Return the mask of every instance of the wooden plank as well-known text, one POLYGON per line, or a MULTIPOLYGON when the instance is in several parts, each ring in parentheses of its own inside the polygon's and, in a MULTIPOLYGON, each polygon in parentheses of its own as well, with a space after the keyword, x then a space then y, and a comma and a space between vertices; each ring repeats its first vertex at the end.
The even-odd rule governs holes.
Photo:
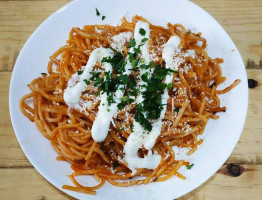
POLYGON ((27 166, 31 166, 31 165, 22 151, 16 139, 15 135, 13 131, 8 108, 9 106, 8 102, 9 88, 9 84, 11 76, 11 72, 0 72, 0 110, 1 115, 0 116, 0 167, 21 166, 25 167, 27 166))
POLYGON ((24 44, 29 37, 33 32, 48 16, 71 0, 66 0, 60 1, 52 0, 50 1, 0 1, 0 9, 1 7, 0 16, 0 45, 0 71, 10 71, 12 70, 17 57, 24 44))
POLYGON ((247 65, 251 68, 258 68, 262 69, 262 61, 260 64, 259 62, 262 58, 262 19, 262 0, 252 0, 248 1, 244 0, 222 0, 218 1, 208 0, 203 1, 201 0, 191 0, 203 8, 208 12, 220 23, 230 36, 235 43, 237 47, 242 55, 243 59, 247 65))
MULTIPOLYGON (((209 0, 205 1, 199 0, 192 0, 205 9, 219 21, 235 42, 241 53, 245 62, 248 66, 253 68, 256 67, 262 69, 262 62, 258 63, 261 57, 262 47, 261 43, 262 41, 261 34, 262 36, 262 1, 258 0, 243 1, 235 0, 227 0, 217 1, 209 0)), ((0 51, 0 71, 11 71, 19 52, 24 44, 31 34, 38 26, 43 21, 52 13, 59 8, 69 2, 69 0, 62 0, 58 1, 54 0, 43 1, 40 0, 36 1, 0 1, 1 12, 0 13, 0 44, 1 42, 0 51)))
POLYGON ((262 70, 254 69, 248 69, 247 72, 248 77, 257 80, 260 84, 255 88, 249 90, 249 105, 246 123, 245 124, 244 130, 238 143, 234 151, 226 163, 235 163, 233 162, 242 163, 261 163, 262 159, 262 153, 261 149, 262 141, 261 137, 262 131, 262 126, 261 122, 262 116, 262 108, 261 104, 262 100, 262 70))
POLYGON ((206 199, 210 200, 225 199, 241 199, 245 200, 252 199, 260 199, 262 192, 261 188, 262 184, 261 178, 262 178, 262 165, 242 165, 244 172, 243 174, 237 177, 233 177, 226 175, 227 171, 227 166, 223 166, 220 171, 213 176, 205 183, 193 191, 186 195, 185 195, 177 200, 183 200, 206 199))
POLYGON ((64 193, 52 185, 43 178, 35 169, 29 168, 23 168, 19 169, 0 169, 0 187, 1 195, 0 199, 27 199, 44 200, 48 199, 57 200, 65 199, 70 200, 74 200, 76 199, 64 193))
MULTIPOLYGON (((178 199, 181 200, 206 199, 210 200, 215 199, 230 199, 240 199, 240 190, 241 192, 241 199, 257 199, 257 197, 262 195, 262 189, 261 191, 262 183, 262 165, 240 165, 244 170, 241 176, 236 177, 232 177, 227 175, 227 166, 223 166, 223 168, 206 182, 201 186, 196 189, 190 193, 178 199)), ((39 200, 50 199, 64 199, 73 200, 74 198, 68 196, 60 191, 50 184, 34 169, 0 169, 0 178, 1 182, 0 186, 1 194, 1 199, 35 199, 39 200)))
MULTIPOLYGON (((240 139, 234 151, 226 163, 246 163, 255 164, 262 163, 262 150, 261 152, 262 140, 261 136, 262 130, 262 125, 260 120, 257 119, 262 119, 262 109, 261 105, 262 99, 262 70, 252 69, 248 69, 248 77, 255 79, 261 84, 259 86, 253 89, 249 89, 249 106, 247 119, 244 130, 240 139)), ((13 132, 10 120, 7 116, 10 114, 7 109, 8 105, 8 86, 11 74, 11 72, 0 72, 0 93, 2 98, 0 100, 0 119, 0 167, 23 166, 31 166, 27 159, 24 155, 17 141, 13 132)))

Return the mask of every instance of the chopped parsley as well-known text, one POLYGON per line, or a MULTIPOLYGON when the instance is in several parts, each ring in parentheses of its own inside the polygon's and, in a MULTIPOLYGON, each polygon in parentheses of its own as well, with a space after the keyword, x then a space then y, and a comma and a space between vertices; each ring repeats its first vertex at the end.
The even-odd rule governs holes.
POLYGON ((136 43, 135 39, 134 38, 130 40, 130 42, 128 46, 128 48, 135 47, 136 43))
POLYGON ((156 182, 158 179, 159 178, 155 178, 154 177, 153 182, 156 182))
POLYGON ((208 87, 212 89, 216 84, 215 82, 213 83, 208 87))
POLYGON ((89 81, 86 79, 82 80, 84 81, 86 85, 90 85, 90 81, 89 81))
POLYGON ((145 29, 141 28, 140 27, 139 32, 143 37, 146 33, 145 29))
POLYGON ((107 17, 104 16, 102 16, 102 20, 103 20, 107 17))
POLYGON ((181 110, 179 109, 181 108, 177 107, 173 110, 177 113, 181 110))
POLYGON ((129 57, 128 58, 131 64, 131 66, 134 68, 131 70, 136 71, 140 70, 139 69, 137 66, 139 62, 140 61, 136 58, 137 54, 135 53, 128 53, 129 57))
POLYGON ((125 66, 127 62, 125 60, 123 56, 120 52, 118 52, 112 57, 104 57, 101 61, 101 63, 105 62, 110 63, 117 74, 125 72, 125 66))
POLYGON ((95 80, 94 85, 95 86, 97 86, 102 83, 104 79, 100 77, 99 77, 95 80))
POLYGON ((119 166, 121 165, 119 163, 115 161, 114 163, 113 161, 113 167, 114 169, 118 167, 119 166))
POLYGON ((144 38, 140 41, 144 42, 148 41, 148 38, 144 38))
MULTIPOLYGON (((142 126, 147 130, 151 131, 152 130, 152 126, 149 120, 159 119, 162 109, 163 111, 163 107, 161 95, 163 94, 165 88, 171 88, 173 87, 172 83, 168 84, 164 84, 163 82, 167 74, 171 72, 176 73, 176 71, 169 69, 167 69, 160 66, 162 65, 157 65, 154 70, 153 76, 149 78, 148 76, 148 72, 145 73, 141 75, 141 79, 146 83, 143 87, 145 87, 145 91, 141 92, 144 99, 143 102, 137 105, 136 108, 135 120, 142 126)), ((141 65, 144 69, 155 66, 154 65, 154 63, 150 63, 147 67, 147 65, 141 65)))
POLYGON ((144 115, 141 111, 142 110, 138 109, 139 105, 138 107, 139 103, 136 107, 136 109, 135 120, 140 123, 140 125, 144 127, 146 130, 150 131, 152 130, 152 126, 148 119, 146 119, 144 115))
POLYGON ((190 164, 192 165, 187 165, 186 167, 189 171, 194 165, 194 163, 190 164))
POLYGON ((96 15, 99 16, 100 16, 100 13, 97 8, 95 8, 96 10, 96 15))
POLYGON ((80 75, 82 74, 84 70, 81 70, 77 71, 77 74, 80 75))
POLYGON ((173 88, 173 84, 172 83, 168 83, 167 86, 168 89, 172 89, 173 88))
POLYGON ((121 101, 117 106, 120 110, 124 108, 126 105, 134 102, 134 99, 127 97, 129 96, 125 96, 121 98, 121 101))
POLYGON ((132 129, 134 128, 134 124, 133 123, 131 124, 130 125, 131 132, 135 131, 132 129))
POLYGON ((108 47, 113 51, 115 52, 113 53, 117 53, 117 50, 111 47, 108 47))
POLYGON ((163 68, 159 65, 157 65, 156 68, 155 73, 155 77, 158 79, 163 80, 166 75, 170 73, 168 72, 178 73, 178 72, 173 70, 169 68, 163 68))
POLYGON ((90 79, 90 80, 94 81, 100 76, 101 72, 98 72, 94 71, 89 73, 92 75, 90 79))

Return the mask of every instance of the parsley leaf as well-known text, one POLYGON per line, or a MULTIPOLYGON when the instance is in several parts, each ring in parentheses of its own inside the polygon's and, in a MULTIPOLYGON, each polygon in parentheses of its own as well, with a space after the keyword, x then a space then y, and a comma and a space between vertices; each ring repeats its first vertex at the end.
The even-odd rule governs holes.
POLYGON ((113 51, 115 52, 113 53, 117 53, 117 50, 111 47, 108 47, 113 51))
POLYGON ((181 108, 177 107, 173 110, 177 113, 181 110, 179 109, 181 108))
POLYGON ((124 59, 123 55, 119 52, 118 52, 112 57, 104 57, 101 61, 101 63, 105 62, 110 63, 117 74, 125 72, 125 68, 126 62, 124 59))
POLYGON ((114 169, 118 167, 119 166, 121 165, 119 163, 115 161, 114 163, 113 161, 113 167, 114 169))
POLYGON ((190 164, 192 165, 187 165, 186 167, 189 171, 194 165, 194 163, 190 164))
POLYGON ((96 15, 99 16, 100 16, 100 13, 97 8, 95 8, 96 10, 96 15))
POLYGON ((140 27, 139 32, 143 37, 146 33, 145 29, 141 28, 140 27))
POLYGON ((169 89, 173 88, 173 84, 172 83, 168 83, 167 86, 168 90, 169 89))
POLYGON ((124 108, 126 105, 134 102, 134 99, 127 97, 129 96, 125 96, 121 98, 121 104, 120 102, 117 106, 120 110, 124 108))
POLYGON ((141 77, 141 79, 145 82, 149 81, 148 80, 148 72, 144 73, 141 77))
POLYGON ((123 84, 124 85, 128 83, 128 75, 126 74, 122 75, 120 75, 116 77, 117 83, 119 84, 123 84))
POLYGON ((130 89, 134 89, 135 88, 137 84, 134 76, 129 76, 128 80, 129 78, 127 85, 130 89))
POLYGON ((135 39, 134 38, 130 40, 130 42, 128 46, 128 48, 135 47, 136 43, 135 39))
POLYGON ((144 38, 140 41, 143 42, 149 41, 148 40, 148 38, 144 38))
POLYGON ((90 81, 89 81, 86 79, 82 80, 84 81, 86 85, 90 85, 90 81))
POLYGON ((90 80, 94 81, 100 76, 101 72, 96 72, 94 71, 89 73, 92 75, 90 79, 90 80))
POLYGON ((97 86, 102 83, 104 79, 100 77, 96 79, 94 83, 94 86, 97 86))
POLYGON ((216 84, 215 82, 213 83, 208 87, 212 89, 216 84))
POLYGON ((131 132, 133 132, 134 124, 133 123, 131 124, 130 125, 131 132))
POLYGON ((80 75, 82 74, 84 70, 81 70, 77 71, 77 74, 80 75))
MULTIPOLYGON (((135 116, 135 121, 136 121, 142 125, 146 130, 150 131, 152 130, 152 126, 150 122, 145 118, 142 112, 138 109, 137 110, 135 116)), ((137 106, 136 107, 137 109, 137 106)))

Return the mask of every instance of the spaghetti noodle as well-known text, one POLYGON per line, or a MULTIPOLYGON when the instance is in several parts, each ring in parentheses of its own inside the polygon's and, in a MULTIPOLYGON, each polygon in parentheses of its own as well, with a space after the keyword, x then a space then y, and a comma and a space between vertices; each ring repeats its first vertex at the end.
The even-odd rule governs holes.
POLYGON ((237 80, 224 90, 217 90, 217 86, 226 80, 219 65, 224 61, 218 58, 213 59, 208 56, 205 50, 206 40, 199 34, 192 33, 179 24, 172 24, 168 23, 167 28, 156 26, 139 16, 135 16, 130 23, 124 17, 120 26, 102 25, 86 25, 83 29, 77 28, 72 28, 66 45, 60 48, 51 56, 47 68, 48 74, 42 73, 42 76, 35 79, 28 85, 32 92, 24 96, 20 101, 21 112, 36 125, 39 130, 50 142, 59 155, 56 160, 69 161, 74 172, 69 177, 75 186, 63 186, 64 189, 93 194, 107 181, 113 185, 123 187, 154 182, 162 182, 174 176, 185 179, 178 171, 180 167, 190 165, 186 160, 177 160, 173 147, 186 147, 190 149, 187 154, 191 155, 203 141, 197 137, 202 134, 209 119, 218 119, 217 112, 225 112, 226 108, 220 106, 219 94, 226 93, 241 81, 237 80), (99 183, 92 187, 83 186, 75 178, 82 175, 93 175, 99 183), (29 105, 33 100, 33 107, 29 105))

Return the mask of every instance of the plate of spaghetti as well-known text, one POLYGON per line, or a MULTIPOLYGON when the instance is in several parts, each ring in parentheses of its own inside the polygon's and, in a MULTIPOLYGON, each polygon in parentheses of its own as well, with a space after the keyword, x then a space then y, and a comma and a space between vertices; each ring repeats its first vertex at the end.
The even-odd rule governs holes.
POLYGON ((209 179, 223 164, 231 154, 241 134, 246 116, 248 96, 245 67, 237 48, 221 26, 206 12, 189 1, 170 0, 158 1, 140 0, 131 1, 77 0, 71 2, 56 12, 40 25, 25 44, 18 58, 12 75, 10 87, 10 112, 14 130, 21 147, 32 164, 48 181, 61 190, 79 199, 172 199, 177 198, 191 191, 209 179))

